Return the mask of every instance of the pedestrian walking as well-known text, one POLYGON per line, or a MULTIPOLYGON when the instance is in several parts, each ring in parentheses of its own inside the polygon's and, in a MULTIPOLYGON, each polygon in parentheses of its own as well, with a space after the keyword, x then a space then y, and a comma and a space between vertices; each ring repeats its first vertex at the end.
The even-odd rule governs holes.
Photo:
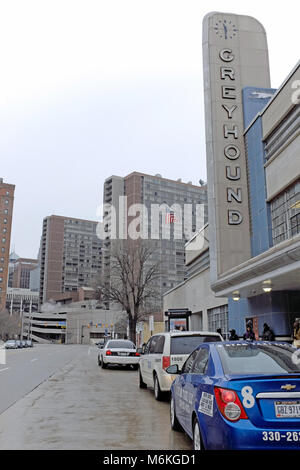
POLYGON ((252 322, 250 321, 248 321, 246 325, 246 330, 243 336, 243 339, 247 341, 253 341, 257 338, 255 338, 255 334, 253 330, 252 322))
POLYGON ((219 333, 223 338, 223 335, 221 329, 222 328, 220 328, 216 330, 218 334, 219 333))
POLYGON ((295 321, 293 326, 294 330, 293 331, 293 337, 294 341, 293 342, 293 346, 297 348, 300 348, 300 323, 297 321, 295 321))
POLYGON ((236 334, 236 330, 234 329, 233 329, 229 331, 230 335, 229 337, 229 341, 235 341, 239 340, 239 336, 236 334))
POLYGON ((267 341, 275 341, 275 335, 273 331, 271 330, 270 326, 266 323, 264 323, 263 328, 262 336, 262 340, 267 341))

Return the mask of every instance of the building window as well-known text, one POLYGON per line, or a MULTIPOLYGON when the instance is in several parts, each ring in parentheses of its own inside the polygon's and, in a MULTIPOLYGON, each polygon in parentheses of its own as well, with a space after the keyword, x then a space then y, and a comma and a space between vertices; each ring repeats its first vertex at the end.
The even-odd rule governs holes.
POLYGON ((4 218, 3 221, 4 224, 7 224, 7 218, 4 218))
POLYGON ((8 209, 4 209, 4 213, 7 214, 8 214, 8 209))
POLYGON ((3 253, 5 253, 5 248, 3 246, 1 249, 2 254, 3 253))
POLYGON ((6 238, 2 238, 2 242, 5 243, 6 242, 6 238))
POLYGON ((4 263, 4 258, 2 256, 0 259, 1 264, 2 263, 4 263))
POLYGON ((5 202, 6 206, 7 205, 9 204, 9 200, 6 199, 5 202))
POLYGON ((225 305, 211 309, 208 309, 207 314, 208 312, 208 330, 211 331, 217 331, 217 329, 221 329, 224 338, 225 340, 228 334, 228 305, 225 305))
POLYGON ((272 232, 273 244, 275 245, 300 233, 300 179, 293 184, 271 201, 271 205, 272 232))
POLYGON ((0 283, 2 283, 3 279, 4 278, 0 277, 0 283))

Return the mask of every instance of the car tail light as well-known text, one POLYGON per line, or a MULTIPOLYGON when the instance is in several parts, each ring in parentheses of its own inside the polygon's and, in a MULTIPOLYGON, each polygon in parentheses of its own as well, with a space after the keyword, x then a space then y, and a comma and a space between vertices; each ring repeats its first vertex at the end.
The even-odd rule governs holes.
POLYGON ((170 356, 163 356, 162 359, 162 367, 163 369, 167 369, 170 365, 170 356))
POLYGON ((234 390, 226 389, 215 387, 214 391, 217 404, 220 411, 223 416, 230 421, 234 422, 240 419, 249 419, 241 403, 237 394, 234 390))
POLYGON ((140 353, 136 352, 135 355, 136 356, 140 356, 140 353))
POLYGON ((106 356, 108 356, 112 355, 111 351, 109 350, 106 351, 106 356))

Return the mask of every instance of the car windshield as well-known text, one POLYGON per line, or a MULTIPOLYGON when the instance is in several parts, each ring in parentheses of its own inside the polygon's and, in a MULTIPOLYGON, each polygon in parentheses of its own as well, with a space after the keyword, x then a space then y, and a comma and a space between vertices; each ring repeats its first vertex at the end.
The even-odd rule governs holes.
POLYGON ((217 348, 221 361, 223 369, 225 374, 232 375, 257 374, 265 374, 270 375, 277 374, 300 373, 300 357, 295 355, 298 351, 287 344, 252 344, 240 344, 234 343, 232 344, 218 345, 217 348))
POLYGON ((135 349, 135 345, 132 342, 128 341, 109 341, 107 344, 107 348, 118 349, 135 349))
POLYGON ((212 335, 188 335, 184 336, 180 336, 175 336, 171 337, 171 355, 180 354, 189 354, 201 344, 204 342, 219 342, 221 337, 212 335))

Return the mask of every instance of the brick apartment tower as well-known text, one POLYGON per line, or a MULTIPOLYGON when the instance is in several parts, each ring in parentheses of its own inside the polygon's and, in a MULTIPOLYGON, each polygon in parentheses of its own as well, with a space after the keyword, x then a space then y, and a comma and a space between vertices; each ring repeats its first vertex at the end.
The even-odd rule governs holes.
POLYGON ((43 225, 40 252, 40 304, 52 300, 60 298, 62 293, 68 292, 76 298, 79 288, 91 286, 95 283, 100 276, 102 267, 102 240, 98 239, 96 231, 98 222, 53 215, 43 219, 43 225))
POLYGON ((0 312, 5 309, 6 304, 6 300, 8 277, 9 261, 10 245, 12 221, 14 198, 15 185, 4 183, 2 178, 0 178, 0 233, 1 231, 0 243, 0 312))
MULTIPOLYGON (((117 239, 114 243, 110 238, 113 217, 110 212, 109 203, 115 206, 117 233, 119 239, 126 239, 127 228, 135 217, 128 217, 128 208, 134 204, 142 204, 146 207, 148 214, 148 234, 153 246, 153 254, 150 262, 160 262, 161 268, 161 275, 157 283, 157 290, 162 300, 163 293, 185 280, 185 244, 187 240, 183 235, 181 239, 175 239, 171 232, 171 239, 164 239, 160 236, 157 240, 151 240, 151 204, 165 204, 170 207, 174 204, 178 204, 183 208, 185 204, 203 204, 205 208, 205 221, 207 221, 207 186, 195 186, 191 182, 185 183, 180 180, 172 180, 164 178, 160 175, 150 175, 134 172, 124 177, 113 176, 104 181, 104 204, 108 204, 104 209, 104 231, 105 235, 103 261, 103 276, 108 285, 110 277, 110 258, 114 244, 121 241, 117 239), (127 219, 125 229, 121 234, 119 228, 123 219, 127 219), (119 203, 119 196, 126 196, 126 207, 119 203)), ((162 231, 162 225, 170 223, 172 219, 166 220, 161 219, 160 235, 162 231)), ((163 304, 160 300, 155 307, 158 311, 163 304)), ((195 231, 195 214, 193 214, 193 231, 195 231)))

